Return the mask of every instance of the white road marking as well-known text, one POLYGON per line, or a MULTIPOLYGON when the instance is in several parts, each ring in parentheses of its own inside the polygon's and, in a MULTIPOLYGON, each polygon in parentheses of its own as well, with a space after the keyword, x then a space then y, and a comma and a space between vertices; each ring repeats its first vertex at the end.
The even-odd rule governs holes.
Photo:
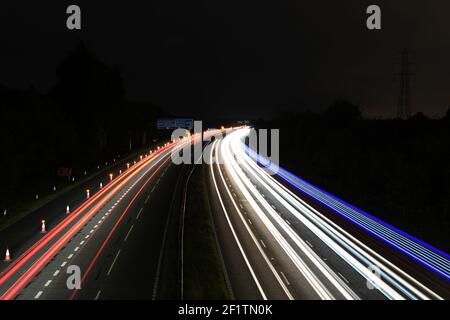
POLYGON ((77 252, 79 249, 79 247, 76 247, 74 250, 74 252, 77 252))
POLYGON ((290 285, 290 283, 287 278, 283 272, 280 272, 281 275, 288 286, 290 285))
POLYGON ((53 275, 55 278, 60 272, 60 270, 56 270, 53 275))
POLYGON ((86 234, 85 239, 88 239, 89 237, 89 235, 87 235, 86 234))
POLYGON ((136 220, 138 220, 143 210, 143 208, 141 208, 140 211, 139 210, 137 217, 136 215, 136 220))
POLYGON ((134 225, 132 225, 127 234, 124 240, 126 242, 131 232, 134 227, 134 225))
POLYGON ((108 271, 107 275, 109 276, 116 262, 118 257, 120 254, 121 251, 120 248, 116 255, 110 268, 108 271))
POLYGON ((267 248, 263 240, 261 239, 260 241, 264 248, 267 248))
POLYGON ((45 284, 44 286, 47 287, 51 284, 52 280, 48 280, 45 284))
POLYGON ((40 299, 39 298, 43 293, 43 291, 39 291, 34 298, 36 299, 40 299))
POLYGON ((65 267, 65 266, 67 263, 65 260, 61 265, 61 267, 65 267))
POLYGON ((70 254, 68 257, 68 259, 71 259, 73 256, 73 254, 70 254))
POLYGON ((148 195, 145 201, 145 203, 146 205, 149 199, 149 196, 148 195))
POLYGON ((101 290, 99 290, 94 300, 98 300, 100 296, 101 292, 101 290))
POLYGON ((348 285, 349 281, 339 272, 338 273, 338 274, 348 285))

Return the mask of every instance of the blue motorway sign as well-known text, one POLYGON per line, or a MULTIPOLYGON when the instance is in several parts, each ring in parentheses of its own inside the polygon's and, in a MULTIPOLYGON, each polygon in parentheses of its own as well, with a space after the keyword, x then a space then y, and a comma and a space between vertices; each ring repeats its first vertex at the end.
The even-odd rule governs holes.
POLYGON ((157 128, 160 130, 176 129, 178 128, 193 129, 194 120, 192 119, 186 119, 180 118, 178 119, 158 119, 157 122, 157 128))

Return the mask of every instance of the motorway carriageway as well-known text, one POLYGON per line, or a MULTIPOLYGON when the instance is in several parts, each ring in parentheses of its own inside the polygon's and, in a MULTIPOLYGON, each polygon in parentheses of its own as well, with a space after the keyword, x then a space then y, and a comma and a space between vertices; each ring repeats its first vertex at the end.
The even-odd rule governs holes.
MULTIPOLYGON (((390 299, 394 300, 413 299, 446 299, 410 274, 384 257, 382 252, 377 252, 345 230, 307 203, 268 173, 267 169, 257 164, 246 149, 243 140, 249 133, 249 129, 242 129, 230 133, 223 139, 217 140, 213 143, 210 155, 210 162, 216 161, 210 168, 210 186, 213 202, 222 210, 216 210, 215 219, 219 240, 231 286, 236 299, 320 299, 329 300, 390 299)), ((444 268, 448 262, 445 256, 439 256, 437 262, 442 260, 444 268)))
MULTIPOLYGON (((169 166, 173 166, 171 160, 172 153, 179 152, 183 147, 200 142, 201 138, 198 134, 191 137, 167 143, 164 147, 147 154, 138 162, 122 173, 89 198, 79 207, 53 228, 21 255, 13 260, 7 268, 0 273, 0 295, 2 300, 19 299, 74 299, 80 293, 76 290, 67 290, 66 279, 70 276, 66 272, 68 267, 75 264, 81 268, 82 278, 82 288, 93 267, 107 244, 125 218, 130 209, 152 182, 154 183, 152 193, 162 177, 166 172, 169 166), (158 175, 158 181, 154 181, 158 175)), ((108 272, 109 276, 120 254, 120 250, 114 258, 108 272)), ((136 216, 137 221, 143 210, 139 210, 136 216)), ((214 132, 204 133, 206 137, 214 132)), ((144 202, 148 202, 149 194, 144 202)), ((132 231, 130 228, 127 238, 132 231)), ((91 299, 98 298, 92 295, 91 299)))

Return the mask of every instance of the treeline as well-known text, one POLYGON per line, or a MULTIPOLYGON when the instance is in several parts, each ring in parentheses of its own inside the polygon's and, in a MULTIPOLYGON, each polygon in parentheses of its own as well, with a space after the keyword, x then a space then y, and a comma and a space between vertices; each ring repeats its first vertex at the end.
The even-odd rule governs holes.
POLYGON ((79 175, 82 170, 90 169, 103 161, 109 161, 119 154, 124 154, 130 151, 130 138, 132 150, 147 146, 156 139, 160 139, 162 133, 155 129, 155 118, 166 115, 158 108, 149 104, 130 102, 126 100, 123 81, 119 69, 104 64, 91 53, 84 45, 80 45, 58 65, 56 83, 48 93, 38 93, 32 88, 26 91, 14 90, 0 85, 0 141, 1 159, 0 208, 8 206, 8 202, 17 200, 17 195, 42 184, 51 183, 57 179, 57 168, 62 167, 73 168, 74 175, 79 175))
POLYGON ((320 114, 308 112, 298 113, 282 113, 274 121, 258 123, 262 127, 280 128, 281 142, 281 165, 308 181, 355 205, 371 214, 437 246, 448 253, 450 249, 450 110, 444 118, 437 120, 430 120, 420 113, 407 120, 379 120, 363 119, 358 107, 347 101, 337 101, 325 112, 320 114))

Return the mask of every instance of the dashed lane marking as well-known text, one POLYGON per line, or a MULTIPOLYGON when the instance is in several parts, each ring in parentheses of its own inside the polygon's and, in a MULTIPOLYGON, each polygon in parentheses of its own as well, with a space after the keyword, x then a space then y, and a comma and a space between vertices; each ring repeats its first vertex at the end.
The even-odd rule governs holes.
POLYGON ((120 254, 121 251, 120 248, 116 255, 114 261, 113 259, 113 263, 111 265, 109 270, 108 271, 107 275, 109 276, 118 258, 120 254))
POLYGON ((134 227, 134 225, 132 225, 127 234, 124 240, 126 242, 131 232, 134 227))

